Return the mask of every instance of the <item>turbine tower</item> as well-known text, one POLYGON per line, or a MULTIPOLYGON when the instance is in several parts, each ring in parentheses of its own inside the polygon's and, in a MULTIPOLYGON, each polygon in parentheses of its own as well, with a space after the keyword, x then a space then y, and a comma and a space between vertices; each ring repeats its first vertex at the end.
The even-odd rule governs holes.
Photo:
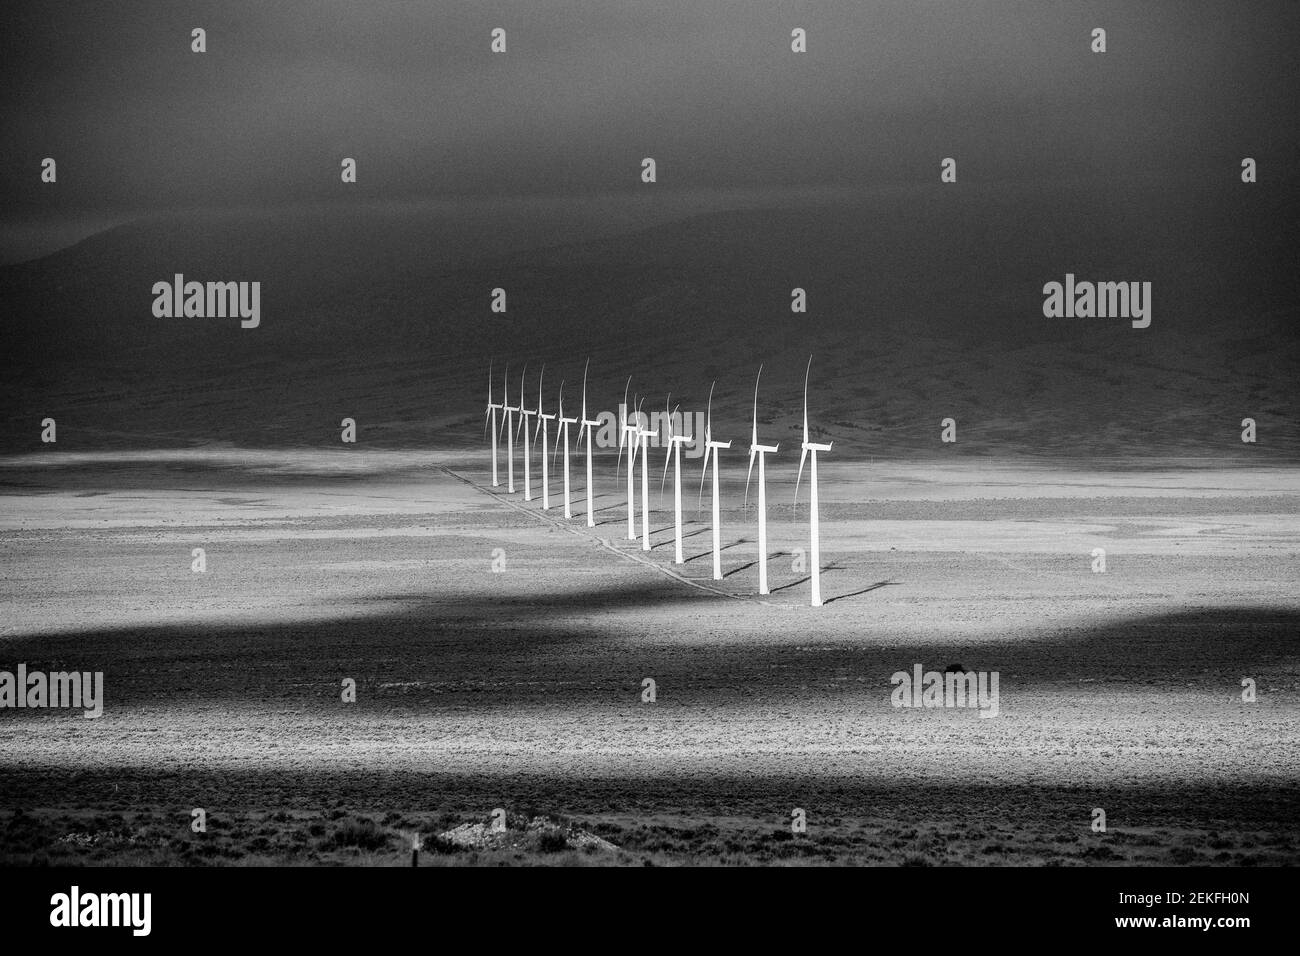
POLYGON ((713 456, 712 511, 713 580, 722 580, 720 558, 720 516, 719 493, 719 450, 731 448, 731 441, 717 442, 712 440, 711 431, 711 400, 716 381, 711 386, 706 416, 704 469, 701 475, 700 494, 701 500, 705 478, 708 473, 709 455, 713 456))
POLYGON ((560 432, 557 436, 557 443, 555 453, 558 454, 562 443, 565 453, 563 483, 564 513, 566 519, 571 519, 570 475, 569 425, 577 422, 578 418, 566 418, 563 413, 563 394, 564 382, 562 381, 559 398, 559 417, 558 421, 560 432))
POLYGON ((762 365, 760 365, 755 387, 749 465, 746 487, 746 503, 750 478, 756 456, 758 461, 759 531, 759 593, 765 595, 770 593, 767 581, 767 538, 766 534, 765 457, 767 453, 777 453, 779 445, 759 445, 757 435, 757 399, 759 382, 761 378, 762 365))
POLYGON ((592 436, 591 429, 601 424, 599 420, 592 420, 588 418, 587 405, 587 374, 589 363, 589 357, 584 370, 582 408, 582 413, 580 422, 579 443, 586 442, 586 489, 587 511, 587 527, 595 527, 593 505, 593 486, 592 436))
POLYGON ((529 432, 528 425, 530 417, 537 414, 539 410, 529 410, 524 407, 523 396, 526 377, 526 363, 521 376, 519 411, 521 417, 520 432, 523 437, 520 446, 524 458, 523 467, 524 501, 532 501, 530 471, 531 446, 527 441, 529 432))
MULTIPOLYGON (((669 445, 665 460, 664 472, 661 481, 661 496, 666 477, 670 460, 674 462, 674 487, 675 551, 674 564, 684 564, 682 548, 681 465, 681 446, 683 442, 692 440, 693 436, 675 433, 674 421, 676 410, 668 413, 669 431, 669 445)), ((666 401, 666 411, 669 406, 666 401)))
POLYGON ((513 494, 515 490, 514 483, 514 441, 513 414, 520 409, 509 405, 508 396, 508 365, 503 380, 503 409, 505 416, 503 427, 506 433, 507 443, 507 459, 508 493, 513 494))
POLYGON ((542 505, 544 510, 549 510, 549 468, 548 439, 548 422, 556 418, 556 414, 545 414, 542 410, 542 386, 544 378, 544 364, 539 379, 539 393, 537 414, 538 418, 538 428, 542 435, 542 505))
POLYGON ((650 541, 648 495, 648 452, 649 448, 648 439, 656 433, 649 429, 640 428, 640 411, 638 407, 637 437, 641 443, 640 453, 641 457, 641 496, 642 518, 642 551, 651 551, 650 541))
POLYGON ((812 571, 811 578, 811 606, 816 607, 822 606, 820 587, 820 540, 818 506, 817 455, 819 451, 830 452, 833 443, 820 444, 809 441, 808 409, 807 397, 809 376, 812 357, 810 357, 806 371, 804 395, 803 436, 800 464, 795 493, 796 502, 805 459, 810 456, 810 503, 811 547, 810 554, 812 571))
POLYGON ((500 484, 498 474, 498 434, 496 420, 497 411, 503 409, 503 404, 492 402, 492 365, 490 361, 489 380, 489 390, 488 401, 485 412, 485 429, 490 427, 492 448, 492 486, 497 488, 500 484))
POLYGON ((630 383, 630 376, 625 386, 625 396, 621 408, 622 420, 620 424, 619 455, 616 471, 616 479, 621 463, 622 451, 625 441, 629 448, 629 471, 627 475, 627 540, 636 540, 635 529, 634 478, 633 473, 639 425, 632 421, 628 413, 627 394, 630 383))

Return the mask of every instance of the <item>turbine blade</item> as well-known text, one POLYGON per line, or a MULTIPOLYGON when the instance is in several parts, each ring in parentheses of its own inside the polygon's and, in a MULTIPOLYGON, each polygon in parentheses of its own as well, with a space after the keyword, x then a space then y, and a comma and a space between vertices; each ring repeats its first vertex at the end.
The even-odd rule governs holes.
POLYGON ((587 379, 590 360, 588 356, 584 369, 582 403, 582 420, 585 421, 588 419, 587 412, 587 379))
POLYGON ((697 515, 702 509, 702 496, 705 482, 708 472, 708 466, 709 456, 712 451, 706 440, 706 448, 700 482, 699 495, 697 502, 697 515))
MULTIPOLYGON (((761 364, 756 379, 754 395, 752 424, 751 435, 751 446, 757 445, 757 402, 759 383, 761 379, 761 374, 763 366, 761 364)), ((751 457, 751 469, 752 467, 752 455, 751 457)))
MULTIPOLYGON (((705 437, 706 445, 711 439, 711 403, 712 397, 716 384, 716 380, 711 383, 706 414, 706 430, 705 437)), ((706 461, 707 459, 707 446, 706 448, 706 461)))
POLYGON ((803 440, 805 444, 809 441, 808 411, 808 383, 812 356, 810 356, 806 370, 804 394, 803 413, 803 440))
POLYGON ((539 416, 543 413, 542 393, 542 386, 544 378, 544 372, 545 366, 543 364, 539 378, 539 389, 538 408, 537 412, 539 416))
POLYGON ((627 435, 625 428, 627 421, 627 400, 631 376, 629 376, 625 385, 625 390, 623 402, 621 408, 621 418, 619 422, 619 437, 618 456, 616 464, 616 482, 621 472, 621 461, 623 453, 623 449, 627 435))
POLYGON ((756 453, 751 446, 749 461, 749 467, 747 475, 745 494, 745 503, 747 507, 748 490, 750 483, 750 479, 752 476, 754 462, 756 453))
POLYGON ((795 500, 797 503, 798 493, 805 461, 808 451, 805 446, 801 451, 801 455, 795 493, 795 500))
MULTIPOLYGON (((642 408, 645 402, 645 398, 639 398, 637 404, 637 424, 638 434, 635 442, 637 454, 641 456, 644 465, 648 467, 649 463, 646 457, 649 453, 648 436, 640 434, 642 430, 642 408)), ((648 418, 645 423, 648 424, 648 418)))
MULTIPOLYGON (((552 468, 554 468, 555 464, 561 444, 565 444, 566 458, 568 455, 567 440, 567 429, 563 423, 562 410, 560 415, 557 419, 557 435, 553 453, 552 468)), ((563 383, 561 389, 561 410, 562 408, 562 393, 563 383)))
POLYGON ((668 439, 663 476, 661 480, 661 499, 663 493, 668 467, 673 454, 674 440, 677 436, 675 430, 674 417, 680 409, 680 404, 670 411, 668 410, 671 397, 670 392, 665 407, 668 424, 668 439))

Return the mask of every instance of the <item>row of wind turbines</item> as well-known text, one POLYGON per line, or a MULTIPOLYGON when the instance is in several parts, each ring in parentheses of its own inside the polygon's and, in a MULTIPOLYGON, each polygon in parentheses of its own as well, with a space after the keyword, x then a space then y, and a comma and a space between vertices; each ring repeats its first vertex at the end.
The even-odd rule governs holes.
MULTIPOLYGON (((603 423, 588 416, 587 391, 589 360, 584 368, 581 417, 564 416, 564 381, 560 385, 558 413, 548 414, 543 411, 544 366, 539 377, 536 409, 525 408, 524 395, 527 367, 521 376, 518 403, 511 405, 508 393, 508 367, 504 375, 501 402, 493 402, 493 371, 491 365, 484 428, 491 433, 493 487, 500 487, 498 460, 500 434, 506 435, 507 493, 515 494, 515 435, 528 439, 530 419, 537 420, 530 440, 522 442, 524 501, 533 501, 530 462, 538 434, 542 442, 541 508, 550 510, 550 470, 553 462, 548 443, 550 422, 557 422, 554 455, 558 456, 563 446, 563 507, 565 519, 573 519, 570 478, 570 425, 579 425, 577 443, 586 447, 586 524, 594 528, 592 430, 603 423)), ((627 539, 636 541, 635 461, 640 456, 641 550, 650 551, 649 504, 649 439, 659 433, 645 426, 640 401, 635 415, 628 415, 629 376, 620 412, 617 478, 626 446, 629 464, 626 480, 627 539)), ((805 375, 803 414, 803 437, 795 496, 796 502, 805 464, 810 464, 811 606, 822 606, 820 587, 820 543, 817 453, 831 451, 832 443, 810 442, 808 418, 808 387, 811 357, 805 375)), ((767 544, 765 457, 778 452, 779 445, 759 444, 757 424, 758 394, 762 365, 756 375, 745 503, 756 460, 758 465, 758 498, 759 594, 768 595, 767 544)), ((700 503, 712 456, 712 538, 713 580, 722 580, 719 471, 720 452, 733 444, 714 440, 711 428, 711 408, 715 381, 710 388, 705 424, 705 451, 700 488, 700 503)), ((674 434, 677 408, 668 413, 668 437, 661 492, 671 463, 674 477, 675 564, 683 564, 682 532, 681 445, 694 439, 692 434, 674 434)))

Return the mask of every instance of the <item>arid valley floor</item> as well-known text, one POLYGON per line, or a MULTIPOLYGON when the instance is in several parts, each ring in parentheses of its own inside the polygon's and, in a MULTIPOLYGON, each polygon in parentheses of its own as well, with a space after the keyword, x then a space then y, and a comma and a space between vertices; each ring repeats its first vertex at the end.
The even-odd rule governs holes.
POLYGON ((422 862, 1017 864, 1202 863, 1236 865, 1300 863, 1300 599, 1300 467, 1206 461, 824 460, 821 476, 825 607, 812 610, 794 549, 807 546, 807 492, 794 507, 790 461, 768 476, 772 595, 756 597, 755 513, 742 507, 745 452, 733 452, 724 476, 724 581, 709 581, 708 499, 696 514, 697 462, 687 471, 686 565, 672 568, 672 498, 651 487, 655 549, 646 556, 625 535, 623 492, 611 457, 597 462, 597 527, 584 527, 582 478, 575 468, 575 520, 563 520, 555 477, 551 512, 489 487, 485 454, 460 451, 266 451, 214 446, 186 451, 12 455, 1 462, 0 558, 5 608, 0 667, 104 672, 105 713, 11 710, 0 714, 0 859, 7 863, 408 863, 411 834, 426 838, 422 862), (620 848, 587 854, 525 846, 455 853, 433 835, 501 809, 574 821, 620 848), (892 707, 890 674, 951 664, 1000 673, 1000 715, 892 707), (807 833, 791 834, 793 809, 806 811, 807 833), (206 810, 208 832, 191 832, 193 809, 206 810), (1258 701, 1242 703, 1242 678, 1256 681, 1258 701), (205 548, 207 571, 193 573, 191 550, 205 548), (1093 548, 1106 549, 1106 573, 1092 572, 1093 548), (340 699, 345 678, 357 681, 356 703, 340 699), (642 702, 643 679, 655 680, 657 700, 642 702), (1106 832, 1093 831, 1093 809, 1106 811, 1106 832))

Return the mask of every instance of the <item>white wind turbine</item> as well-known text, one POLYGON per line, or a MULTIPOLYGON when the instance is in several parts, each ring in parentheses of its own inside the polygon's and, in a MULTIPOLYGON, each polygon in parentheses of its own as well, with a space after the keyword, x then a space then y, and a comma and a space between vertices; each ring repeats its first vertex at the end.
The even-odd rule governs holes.
POLYGON ((616 478, 621 465, 622 451, 626 440, 629 448, 629 470, 627 474, 627 540, 635 540, 635 526, 634 477, 633 473, 638 437, 639 426, 628 413, 627 395, 630 384, 630 376, 625 386, 624 402, 621 407, 622 420, 620 424, 619 455, 616 470, 616 478))
POLYGON ((531 447, 528 441, 529 432, 528 425, 530 417, 537 414, 540 409, 534 410, 525 409, 523 398, 526 375, 526 363, 521 376, 519 411, 521 417, 520 432, 523 437, 520 446, 524 458, 523 467, 524 501, 532 501, 531 488, 530 469, 531 447))
POLYGON ((570 479, 570 462, 569 425, 577 422, 578 418, 566 418, 563 413, 563 392, 564 384, 562 380, 559 397, 559 417, 558 422, 560 431, 557 435, 557 443, 555 452, 558 456, 562 443, 565 452, 563 482, 564 514, 566 519, 571 518, 570 479))
POLYGON ((542 501, 544 510, 549 510, 549 466, 548 443, 548 422, 556 418, 556 414, 545 414, 542 410, 542 388, 544 377, 544 364, 539 379, 539 393, 537 413, 538 419, 538 429, 542 435, 542 501))
POLYGON ((795 494, 796 501, 805 459, 810 453, 810 481, 811 565, 811 606, 817 607, 822 605, 820 589, 820 544, 818 508, 817 455, 819 451, 830 452, 833 443, 820 444, 809 442, 808 407, 807 399, 809 375, 812 357, 810 356, 805 378, 803 428, 803 438, 799 471, 795 494))
POLYGON ((492 448, 492 486, 497 488, 500 484, 498 474, 498 434, 496 420, 496 413, 503 408, 502 403, 493 403, 492 398, 492 365, 490 362, 489 379, 489 390, 488 401, 485 412, 485 428, 490 428, 492 448))
POLYGON ((701 500, 705 478, 708 473, 709 455, 713 456, 712 511, 713 580, 722 580, 720 558, 720 516, 719 493, 719 450, 731 448, 731 441, 723 442, 712 441, 711 430, 711 400, 716 381, 711 386, 706 415, 704 469, 701 476, 700 493, 701 500))
POLYGON ((587 407, 587 374, 589 363, 589 357, 584 368, 582 411, 580 422, 579 443, 586 442, 586 489, 587 511, 587 527, 595 527, 593 505, 593 479, 592 438, 591 429, 601 424, 599 420, 592 420, 588 418, 587 407))
POLYGON ((508 493, 513 494, 515 490, 514 483, 514 441, 513 414, 520 409, 509 405, 508 396, 508 365, 503 380, 503 410, 505 414, 503 425, 507 439, 507 459, 508 493))
POLYGON ((769 594, 767 579, 767 558, 765 478, 765 455, 778 452, 779 445, 759 445, 757 437, 757 403, 758 387, 762 369, 760 365, 755 387, 749 463, 749 472, 746 485, 746 502, 748 492, 749 480, 752 475, 754 462, 757 456, 759 470, 758 487, 759 505, 759 594, 769 594))
POLYGON ((676 417, 676 410, 668 413, 669 445, 665 460, 664 472, 661 481, 661 496, 670 461, 674 462, 674 481, 675 554, 674 563, 683 565, 684 561, 682 547, 681 468, 681 444, 692 440, 694 436, 687 434, 677 434, 674 424, 676 417))
POLYGON ((640 451, 641 459, 641 495, 642 517, 642 551, 651 551, 649 526, 648 465, 648 452, 649 448, 648 439, 656 434, 653 430, 640 428, 641 413, 638 407, 637 420, 638 425, 636 434, 641 443, 640 451))

